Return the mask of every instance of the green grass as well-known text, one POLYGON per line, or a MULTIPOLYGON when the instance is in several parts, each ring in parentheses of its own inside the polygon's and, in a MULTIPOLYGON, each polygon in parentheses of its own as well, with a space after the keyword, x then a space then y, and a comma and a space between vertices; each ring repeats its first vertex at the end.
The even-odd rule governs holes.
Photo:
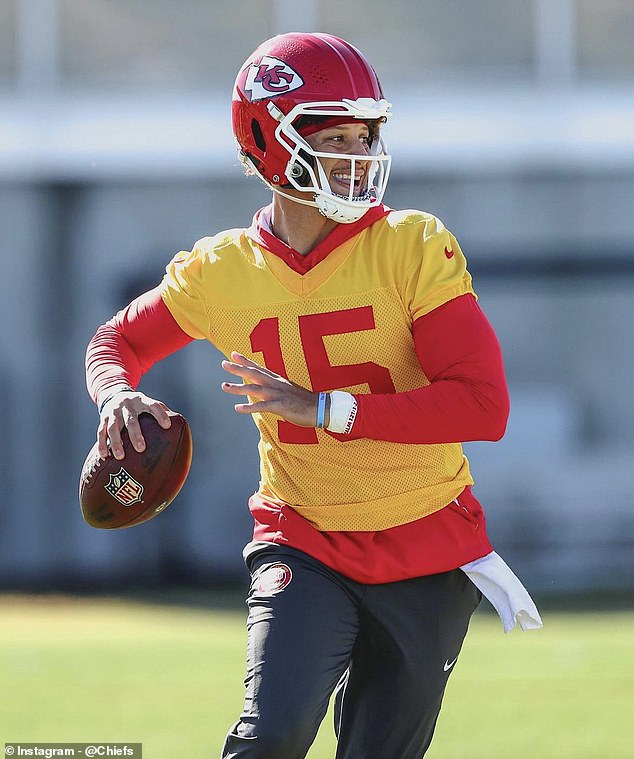
MULTIPOLYGON (((84 742, 143 742, 144 759, 217 758, 226 731, 241 709, 245 638, 242 612, 163 607, 125 601, 6 596, 0 598, 0 678, 3 704, 0 708, 0 743, 17 741, 84 742)), ((466 643, 448 687, 434 742, 425 759, 500 759, 508 757, 534 759, 624 759, 633 755, 632 730, 634 679, 631 650, 633 613, 579 613, 546 613, 543 631, 504 635, 496 616, 476 614, 466 643)), ((331 759, 335 751, 329 717, 309 755, 310 759, 331 759)))

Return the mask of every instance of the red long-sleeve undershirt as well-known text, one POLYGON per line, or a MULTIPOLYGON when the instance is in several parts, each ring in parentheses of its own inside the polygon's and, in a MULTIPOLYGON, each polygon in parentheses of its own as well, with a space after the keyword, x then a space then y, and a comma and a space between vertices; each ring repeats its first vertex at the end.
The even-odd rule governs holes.
POLYGON ((354 436, 394 442, 426 444, 494 440, 500 439, 504 433, 509 412, 509 399, 500 347, 493 329, 473 296, 467 294, 447 302, 414 322, 413 327, 414 344, 421 367, 431 384, 405 393, 357 395, 358 413, 352 432, 354 436))
POLYGON ((179 326, 163 302, 159 286, 134 299, 128 306, 99 328, 89 344, 86 355, 86 378, 89 394, 96 403, 108 395, 108 389, 118 385, 127 385, 136 388, 144 374, 157 362, 193 341, 179 326))
MULTIPOLYGON (((500 348, 491 326, 472 295, 463 295, 446 303, 414 322, 413 329, 415 347, 422 369, 432 384, 411 391, 393 394, 357 395, 358 412, 351 436, 406 443, 441 443, 499 439, 503 434, 508 416, 509 402, 500 348)), ((141 296, 99 328, 88 346, 86 361, 87 384, 91 397, 97 402, 107 396, 108 389, 120 384, 136 387, 142 376, 153 364, 190 343, 193 339, 181 329, 165 305, 158 287, 141 296)))

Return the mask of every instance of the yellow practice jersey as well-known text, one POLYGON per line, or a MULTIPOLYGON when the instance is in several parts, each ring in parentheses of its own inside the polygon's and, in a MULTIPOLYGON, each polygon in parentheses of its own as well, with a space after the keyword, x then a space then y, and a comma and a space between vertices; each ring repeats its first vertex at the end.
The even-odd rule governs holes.
MULTIPOLYGON (((164 302, 181 328, 193 338, 208 340, 228 357, 235 350, 312 391, 343 389, 355 393, 401 393, 429 384, 417 358, 412 335, 413 321, 455 297, 474 291, 459 244, 436 217, 419 211, 392 211, 330 252, 326 258, 302 275, 240 228, 200 240, 191 252, 180 252, 169 265, 162 285, 164 302)), ((418 445, 359 439, 291 424, 270 413, 253 415, 260 432, 261 484, 258 492, 264 499, 289 505, 320 530, 382 530, 419 519, 445 506, 473 482, 460 444, 418 445)))

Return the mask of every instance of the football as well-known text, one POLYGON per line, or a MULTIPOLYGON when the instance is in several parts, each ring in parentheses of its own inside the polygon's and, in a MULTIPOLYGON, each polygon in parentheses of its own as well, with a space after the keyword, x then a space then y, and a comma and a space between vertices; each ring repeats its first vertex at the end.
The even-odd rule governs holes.
POLYGON ((139 416, 139 422, 146 444, 146 450, 140 453, 134 450, 125 428, 122 433, 125 456, 122 460, 116 460, 110 451, 105 459, 99 458, 97 442, 88 453, 81 472, 79 487, 79 498, 82 515, 87 523, 95 528, 108 529, 126 528, 146 522, 165 509, 179 493, 189 473, 193 449, 190 429, 185 417, 170 411, 171 425, 170 429, 163 429, 151 414, 144 413, 139 416))

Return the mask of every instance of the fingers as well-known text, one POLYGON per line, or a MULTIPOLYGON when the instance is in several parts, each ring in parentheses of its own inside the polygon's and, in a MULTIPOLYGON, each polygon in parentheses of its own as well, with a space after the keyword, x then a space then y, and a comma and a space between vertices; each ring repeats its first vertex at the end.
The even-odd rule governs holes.
POLYGON ((162 428, 166 429, 170 428, 172 423, 168 407, 160 401, 154 401, 148 405, 144 410, 152 415, 157 421, 162 428))
POLYGON ((238 352, 231 352, 231 357, 232 361, 243 366, 251 367, 264 368, 259 365, 238 352))
POLYGON ((234 406, 235 411, 240 414, 248 414, 263 413, 269 411, 277 413, 279 405, 272 401, 262 401, 255 401, 250 403, 236 404, 234 406))
POLYGON ((107 458, 109 452, 108 445, 107 419, 101 419, 100 422, 97 433, 98 452, 101 459, 107 458))
POLYGON ((113 413, 107 423, 106 428, 111 450, 114 457, 119 460, 123 459, 125 455, 121 436, 122 422, 120 413, 118 414, 113 413))
POLYGON ((274 372, 248 359, 241 354, 234 352, 231 355, 232 361, 222 360, 222 367, 230 373, 245 379, 258 382, 269 379, 288 381, 274 372))
POLYGON ((153 416, 161 427, 167 430, 171 425, 171 420, 167 406, 159 401, 154 400, 139 393, 130 394, 126 393, 117 396, 105 406, 102 412, 97 434, 98 451, 101 458, 106 458, 111 450, 114 459, 121 460, 125 458, 125 452, 122 439, 122 429, 127 429, 129 439, 135 451, 141 454, 146 448, 146 444, 139 421, 139 416, 143 413, 147 413, 153 416))
POLYGON ((233 409, 239 414, 256 414, 270 412, 288 421, 301 426, 315 426, 317 395, 282 376, 250 360, 240 353, 232 352, 230 360, 221 361, 223 369, 243 381, 240 383, 224 381, 221 385, 222 390, 231 395, 247 396, 249 401, 236 404, 233 409))
POLYGON ((253 370, 249 368, 242 365, 225 360, 223 360, 221 365, 224 370, 236 376, 246 379, 249 373, 254 374, 253 370))
POLYGON ((226 382, 222 382, 221 388, 224 392, 235 395, 242 395, 258 397, 264 397, 267 389, 261 385, 253 384, 234 384, 226 382))
MULTIPOLYGON (((230 355, 235 362, 223 360, 222 367, 230 373, 242 379, 242 383, 221 382, 221 389, 228 394, 249 396, 257 401, 266 401, 279 398, 291 389, 292 384, 283 377, 251 361, 241 354, 234 352, 230 355)), ((254 410, 255 402, 247 404, 239 404, 234 407, 240 413, 254 413, 263 410, 260 406, 254 410)))
MULTIPOLYGON (((142 434, 138 418, 138 416, 125 407, 123 413, 123 418, 124 424, 127 429, 129 438, 132 445, 137 452, 143 452, 146 446, 144 438, 142 434)), ((118 458, 116 453, 114 458, 118 458)), ((113 454, 115 450, 113 446, 113 454)))
POLYGON ((279 379, 278 375, 272 373, 260 366, 246 366, 242 364, 235 364, 230 361, 222 361, 222 368, 227 372, 248 381, 262 383, 272 379, 279 379))
POLYGON ((221 385, 221 389, 228 394, 248 396, 253 399, 249 402, 236 404, 234 406, 235 411, 240 414, 245 414, 262 413, 266 411, 279 412, 280 402, 280 393, 274 389, 255 384, 235 384, 224 382, 221 385))

